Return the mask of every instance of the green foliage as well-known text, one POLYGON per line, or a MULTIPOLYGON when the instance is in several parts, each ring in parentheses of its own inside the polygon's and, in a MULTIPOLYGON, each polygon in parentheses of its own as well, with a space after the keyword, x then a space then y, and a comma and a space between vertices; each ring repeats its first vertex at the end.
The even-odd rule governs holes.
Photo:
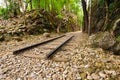
POLYGON ((115 39, 118 41, 120 41, 120 36, 119 36, 115 39))
POLYGON ((83 19, 83 13, 81 8, 81 11, 77 12, 78 20, 80 27, 82 27, 83 19))
POLYGON ((99 0, 98 3, 101 7, 103 6, 106 0, 99 0))
POLYGON ((63 17, 63 15, 62 14, 58 14, 57 17, 62 19, 63 17))
POLYGON ((4 19, 8 19, 8 13, 7 15, 8 11, 6 8, 4 8, 0 7, 0 16, 4 17, 2 18, 4 19))
MULTIPOLYGON (((67 13, 71 13, 71 12, 77 15, 78 16, 78 20, 81 24, 83 16, 83 14, 81 4, 81 0, 31 0, 32 1, 32 5, 30 2, 30 0, 25 0, 25 2, 21 2, 24 3, 26 2, 27 6, 28 5, 26 10, 31 10, 31 5, 32 7, 32 9, 44 9, 49 12, 49 11, 52 12, 56 12, 58 14, 58 18, 63 18, 64 16, 62 13, 63 9, 65 11, 67 11, 67 13)), ((0 8, 0 16, 3 16, 4 18, 8 18, 8 16, 9 14, 18 15, 20 12, 21 5, 15 0, 7 0, 7 4, 6 8, 7 9, 3 8, 4 9, 0 8)))

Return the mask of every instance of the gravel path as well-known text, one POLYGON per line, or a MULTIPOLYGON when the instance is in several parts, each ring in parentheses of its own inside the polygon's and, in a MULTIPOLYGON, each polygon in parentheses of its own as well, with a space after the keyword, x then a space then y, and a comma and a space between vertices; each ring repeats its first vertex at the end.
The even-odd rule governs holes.
POLYGON ((71 33, 67 33, 68 35, 72 35, 74 34, 75 36, 72 41, 62 48, 62 50, 58 52, 56 56, 55 57, 59 58, 59 57, 64 59, 65 58, 69 58, 70 60, 66 62, 62 61, 60 62, 52 60, 48 60, 36 58, 27 57, 19 55, 15 56, 10 53, 14 50, 22 47, 28 45, 44 40, 46 38, 40 37, 42 36, 32 37, 27 39, 20 42, 13 42, 1 43, 0 47, 1 53, 2 54, 0 57, 0 80, 120 80, 120 56, 112 55, 111 53, 103 51, 102 49, 98 48, 90 48, 87 44, 87 40, 88 40, 86 35, 80 32, 75 32, 71 33))

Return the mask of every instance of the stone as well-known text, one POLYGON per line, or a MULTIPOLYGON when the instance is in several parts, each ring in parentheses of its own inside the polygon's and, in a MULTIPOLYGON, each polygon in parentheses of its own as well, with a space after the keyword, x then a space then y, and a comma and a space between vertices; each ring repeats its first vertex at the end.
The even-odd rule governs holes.
POLYGON ((34 77, 36 75, 35 72, 32 72, 30 75, 30 77, 34 77))
POLYGON ((88 68, 91 66, 88 64, 83 67, 88 68))
POLYGON ((5 29, 0 29, 0 34, 4 34, 5 33, 5 29))
POLYGON ((104 49, 108 49, 113 46, 116 42, 115 38, 108 32, 101 32, 97 34, 96 34, 92 36, 91 36, 89 41, 91 45, 103 48, 104 49))
POLYGON ((107 50, 111 51, 115 54, 120 54, 120 41, 117 41, 116 39, 111 33, 107 32, 99 32, 99 33, 92 35, 89 37, 89 45, 91 45, 93 47, 99 47, 105 50, 107 50))
POLYGON ((104 67, 106 65, 102 62, 96 62, 95 65, 97 67, 104 67))
POLYGON ((22 41, 22 38, 18 37, 13 37, 13 39, 19 41, 17 42, 22 41))
POLYGON ((46 33, 48 32, 42 34, 44 35, 42 36, 46 37, 50 37, 50 33, 46 33))
POLYGON ((4 41, 4 36, 0 34, 0 41, 4 41))
POLYGON ((99 72, 99 76, 102 78, 105 78, 106 76, 107 75, 102 72, 99 72))
POLYGON ((99 80, 101 78, 96 74, 94 73, 91 75, 94 80, 99 80))
POLYGON ((33 78, 31 77, 27 77, 26 80, 33 80, 33 78))
POLYGON ((111 74, 115 76, 117 73, 113 70, 105 70, 106 75, 107 74, 111 74))
POLYGON ((67 74, 68 72, 66 69, 63 73, 63 74, 67 74))
POLYGON ((18 60, 18 63, 22 62, 20 61, 22 60, 18 60))
POLYGON ((87 74, 85 73, 81 73, 80 76, 83 80, 87 78, 87 74))
POLYGON ((1 72, 3 71, 0 71, 0 80, 3 79, 3 76, 1 72))
POLYGON ((55 80, 56 80, 57 76, 55 73, 53 76, 52 74, 52 79, 55 80))
POLYGON ((112 47, 114 48, 110 49, 115 53, 113 54, 120 55, 120 42, 118 42, 115 44, 116 45, 112 47))
POLYGON ((23 80, 21 78, 17 78, 17 80, 23 80))
POLYGON ((88 80, 92 80, 93 78, 91 76, 87 76, 87 78, 88 80))

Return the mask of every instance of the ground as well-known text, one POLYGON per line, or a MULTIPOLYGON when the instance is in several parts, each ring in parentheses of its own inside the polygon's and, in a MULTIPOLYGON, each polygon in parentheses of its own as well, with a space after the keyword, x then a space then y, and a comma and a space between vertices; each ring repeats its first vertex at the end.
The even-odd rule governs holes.
MULTIPOLYGON (((57 53, 55 57, 60 57, 64 59, 67 58, 70 60, 66 62, 62 61, 50 60, 48 60, 36 58, 31 57, 22 55, 13 55, 12 52, 13 51, 22 47, 36 43, 46 39, 46 38, 40 35, 41 36, 38 36, 24 37, 22 41, 17 41, 15 40, 7 42, 0 43, 1 56, 0 57, 0 80, 120 80, 120 56, 113 55, 111 52, 103 51, 102 49, 98 48, 91 48, 88 44, 88 39, 87 35, 79 31, 77 32, 66 33, 68 34, 66 35, 75 35, 75 37, 65 46, 57 53)), ((50 37, 59 36, 55 34, 50 37)), ((29 54, 33 51, 28 51, 27 54, 29 54)))

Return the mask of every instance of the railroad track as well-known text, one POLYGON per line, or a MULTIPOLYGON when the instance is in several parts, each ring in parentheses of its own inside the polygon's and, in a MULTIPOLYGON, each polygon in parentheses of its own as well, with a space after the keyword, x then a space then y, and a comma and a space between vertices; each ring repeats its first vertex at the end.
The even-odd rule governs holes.
POLYGON ((57 36, 59 37, 52 38, 48 40, 46 40, 42 42, 28 46, 14 51, 13 52, 14 55, 21 55, 27 57, 37 58, 42 59, 52 59, 56 61, 70 61, 68 59, 64 59, 59 57, 59 58, 52 57, 59 51, 61 51, 59 50, 75 36, 71 35, 73 36, 69 35, 63 35, 61 36, 57 36))

